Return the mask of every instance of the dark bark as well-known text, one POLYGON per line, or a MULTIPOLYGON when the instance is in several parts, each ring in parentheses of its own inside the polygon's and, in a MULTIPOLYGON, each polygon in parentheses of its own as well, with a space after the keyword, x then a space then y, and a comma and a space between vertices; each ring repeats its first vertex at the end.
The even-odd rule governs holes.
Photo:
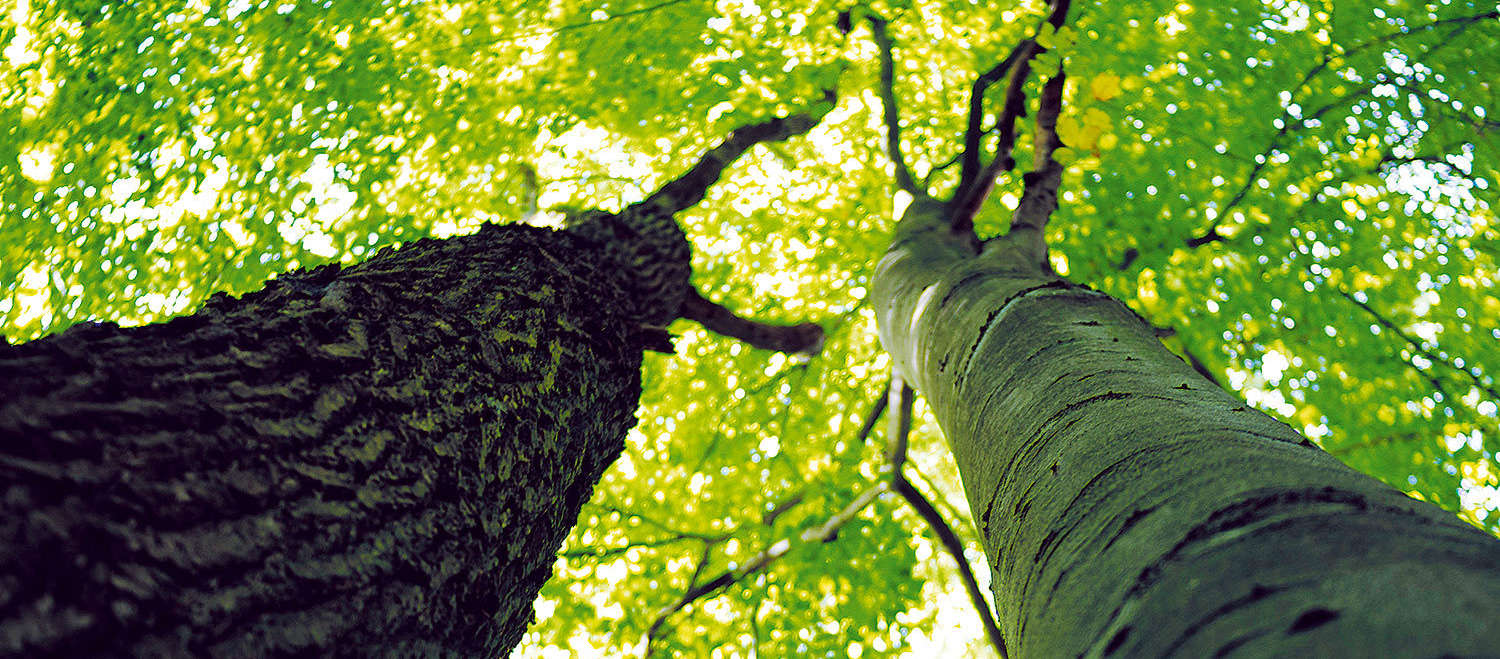
POLYGON ((503 655, 519 641, 557 549, 605 467, 620 453, 638 400, 640 349, 619 316, 620 294, 569 234, 515 225, 443 241, 424 240, 348 268, 329 266, 283 276, 239 300, 217 295, 195 315, 137 329, 92 324, 0 352, 0 654, 34 656, 503 655))
POLYGON ((1008 646, 1021 657, 1126 656, 1494 656, 1500 641, 1500 542, 1447 513, 1346 467, 1287 427, 1214 385, 1161 346, 1152 328, 1118 301, 1050 274, 1031 258, 1033 250, 1008 238, 990 241, 978 256, 952 237, 941 206, 919 200, 907 211, 872 286, 883 341, 900 375, 924 394, 954 452, 991 566, 996 604, 1008 646))

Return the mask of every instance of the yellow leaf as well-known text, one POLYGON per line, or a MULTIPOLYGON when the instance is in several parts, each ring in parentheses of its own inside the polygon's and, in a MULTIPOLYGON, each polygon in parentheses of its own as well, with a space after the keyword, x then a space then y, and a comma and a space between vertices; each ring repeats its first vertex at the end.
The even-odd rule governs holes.
POLYGON ((1068 147, 1062 147, 1054 150, 1051 157, 1060 164, 1065 166, 1070 164, 1077 160, 1078 156, 1077 152, 1068 147))
POLYGON ((1089 108, 1085 113, 1083 123, 1087 126, 1093 127, 1102 130, 1109 127, 1112 122, 1110 116, 1106 113, 1096 108, 1089 108))
POLYGON ((1107 101, 1117 96, 1121 93, 1121 79, 1118 75, 1106 72, 1093 78, 1090 85, 1090 91, 1094 98, 1101 101, 1107 101))

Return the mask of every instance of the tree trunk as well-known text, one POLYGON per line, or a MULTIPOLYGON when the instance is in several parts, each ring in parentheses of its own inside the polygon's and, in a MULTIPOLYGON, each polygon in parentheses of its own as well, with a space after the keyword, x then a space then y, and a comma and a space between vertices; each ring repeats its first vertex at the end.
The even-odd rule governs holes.
POLYGON ((882 339, 904 378, 923 393, 950 443, 994 573, 994 594, 1008 644, 1021 657, 1126 656, 1493 656, 1500 648, 1500 542, 1444 512, 1344 466, 1290 429, 1215 386, 1161 346, 1151 328, 1119 301, 1067 281, 1015 257, 1030 252, 998 239, 977 256, 947 231, 944 209, 919 202, 909 210, 876 274, 873 290, 882 339))
POLYGON ((424 240, 345 269, 326 266, 281 277, 239 300, 217 295, 195 315, 136 329, 94 324, 13 348, 0 343, 0 567, 0 654, 32 656, 503 655, 520 640, 557 549, 603 470, 620 453, 638 401, 640 350, 619 314, 622 295, 569 234, 513 225, 444 241, 424 240))

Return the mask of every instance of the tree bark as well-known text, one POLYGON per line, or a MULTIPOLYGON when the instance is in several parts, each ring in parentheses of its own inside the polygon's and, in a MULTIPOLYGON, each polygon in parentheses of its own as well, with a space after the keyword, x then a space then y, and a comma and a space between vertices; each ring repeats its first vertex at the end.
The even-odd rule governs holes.
POLYGON ((944 207, 920 201, 906 212, 872 285, 882 339, 902 377, 923 393, 953 449, 994 576, 994 594, 1008 645, 1020 657, 1127 656, 1494 656, 1500 642, 1500 542, 1454 517, 1346 467, 1292 430, 1217 387, 1162 347, 1150 326, 1122 304, 1103 294, 1066 281, 1022 258, 1031 251, 1004 239, 991 241, 979 255, 948 231, 944 207))
POLYGON ((92 324, 20 346, 0 348, 0 654, 34 656, 503 655, 520 640, 557 549, 597 479, 622 449, 639 397, 640 349, 619 314, 622 293, 571 235, 514 224, 444 241, 423 240, 348 268, 327 266, 283 276, 240 300, 218 295, 194 315, 136 329, 92 324))

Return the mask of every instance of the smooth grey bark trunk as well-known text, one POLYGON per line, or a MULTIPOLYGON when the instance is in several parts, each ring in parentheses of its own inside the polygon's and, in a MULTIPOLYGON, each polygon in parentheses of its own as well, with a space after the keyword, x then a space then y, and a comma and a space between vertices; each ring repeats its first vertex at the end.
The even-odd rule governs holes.
POLYGON ((444 241, 423 240, 342 270, 333 265, 283 276, 239 300, 218 295, 194 315, 136 329, 92 324, 20 346, 0 345, 0 651, 5 656, 253 656, 302 655, 501 656, 519 641, 558 547, 604 468, 620 453, 638 401, 641 351, 619 314, 621 294, 571 235, 514 224, 444 241))
POLYGON ((948 231, 947 207, 923 200, 908 208, 872 285, 882 339, 902 376, 924 395, 953 449, 991 567, 998 614, 1011 651, 1019 657, 1184 656, 1371 656, 1420 657, 1500 655, 1500 542, 1448 513, 1347 468, 1294 431, 1213 385, 1161 346, 1150 327, 1116 299, 1056 277, 1031 262, 1028 232, 988 243, 980 255, 948 231))

